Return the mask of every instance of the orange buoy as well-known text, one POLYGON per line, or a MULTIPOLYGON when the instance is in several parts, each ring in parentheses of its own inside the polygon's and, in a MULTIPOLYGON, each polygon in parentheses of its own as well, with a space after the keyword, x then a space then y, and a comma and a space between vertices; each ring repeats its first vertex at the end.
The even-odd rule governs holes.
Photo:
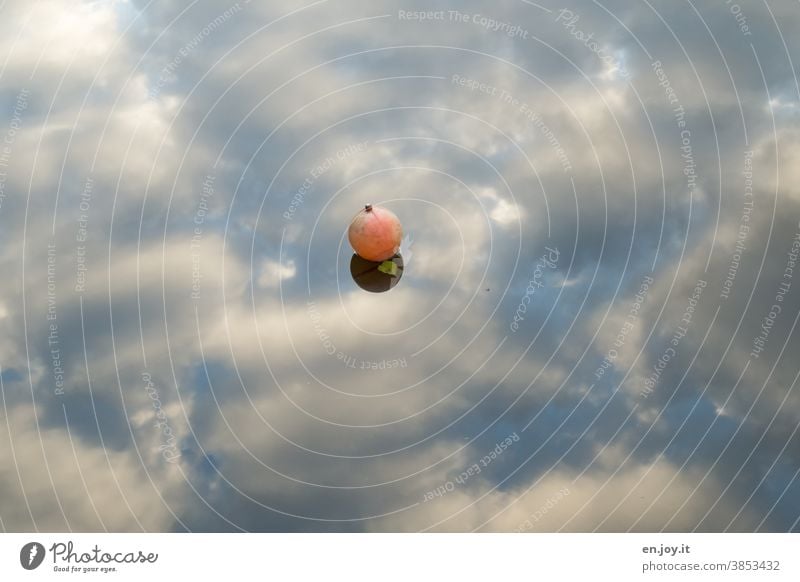
POLYGON ((401 224, 397 216, 388 209, 367 204, 353 219, 348 230, 348 239, 355 252, 364 259, 376 262, 385 261, 397 254, 400 249, 403 233, 401 224))

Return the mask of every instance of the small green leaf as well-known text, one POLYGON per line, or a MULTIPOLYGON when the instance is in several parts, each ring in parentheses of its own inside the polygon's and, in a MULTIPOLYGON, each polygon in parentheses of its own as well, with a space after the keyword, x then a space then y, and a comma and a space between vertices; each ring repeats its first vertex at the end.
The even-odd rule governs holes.
POLYGON ((377 269, 381 272, 396 278, 398 271, 397 266, 392 260, 388 260, 381 263, 381 264, 377 269))

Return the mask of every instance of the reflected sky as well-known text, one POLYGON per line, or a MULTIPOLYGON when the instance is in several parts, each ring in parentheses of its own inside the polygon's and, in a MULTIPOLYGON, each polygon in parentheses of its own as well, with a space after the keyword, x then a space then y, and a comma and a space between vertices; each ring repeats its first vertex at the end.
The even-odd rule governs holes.
POLYGON ((283 2, 9 1, 0 6, 0 296, 0 528, 15 531, 799 531, 800 527, 798 347, 800 219, 797 47, 800 13, 795 5, 774 0, 733 9, 724 3, 534 2, 283 2), (403 221, 402 275, 387 292, 367 292, 357 280, 346 227, 364 204, 384 205, 403 221))

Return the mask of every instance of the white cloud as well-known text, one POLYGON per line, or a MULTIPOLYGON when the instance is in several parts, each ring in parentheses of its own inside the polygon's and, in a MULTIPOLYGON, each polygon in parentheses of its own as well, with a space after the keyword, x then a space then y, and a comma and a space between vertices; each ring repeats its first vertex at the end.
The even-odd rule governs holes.
POLYGON ((295 277, 297 270, 294 261, 288 260, 281 263, 270 259, 268 259, 263 262, 260 274, 258 278, 258 285, 263 288, 277 288, 281 282, 295 277))

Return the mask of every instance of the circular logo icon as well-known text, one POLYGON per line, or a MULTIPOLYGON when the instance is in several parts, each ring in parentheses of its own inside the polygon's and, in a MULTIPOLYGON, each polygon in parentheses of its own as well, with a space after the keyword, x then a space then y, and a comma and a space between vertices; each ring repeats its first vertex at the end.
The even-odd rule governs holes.
POLYGON ((27 570, 33 570, 40 566, 45 557, 45 549, 43 545, 37 542, 30 542, 23 546, 20 552, 20 562, 23 568, 27 570))

